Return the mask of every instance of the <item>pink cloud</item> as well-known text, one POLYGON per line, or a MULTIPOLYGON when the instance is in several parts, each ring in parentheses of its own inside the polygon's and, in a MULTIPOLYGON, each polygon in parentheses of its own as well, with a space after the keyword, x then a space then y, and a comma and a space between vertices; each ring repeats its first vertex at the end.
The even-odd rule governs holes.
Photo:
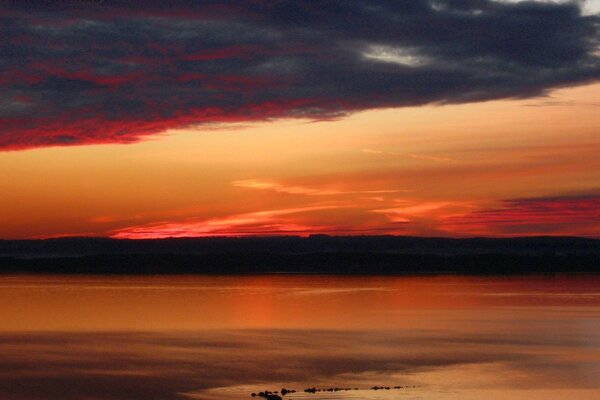
POLYGON ((222 236, 282 235, 289 234, 309 234, 326 230, 330 227, 303 224, 297 214, 301 214, 328 209, 337 208, 336 206, 324 205, 252 212, 205 219, 188 219, 181 221, 151 223, 146 225, 126 227, 112 232, 111 237, 118 238, 138 239, 149 238, 187 237, 222 236))
POLYGON ((578 196, 567 196, 513 199, 503 201, 499 208, 491 208, 449 217, 441 220, 441 228, 454 234, 469 235, 504 236, 527 235, 577 235, 600 236, 600 194, 593 193, 588 195, 578 196))

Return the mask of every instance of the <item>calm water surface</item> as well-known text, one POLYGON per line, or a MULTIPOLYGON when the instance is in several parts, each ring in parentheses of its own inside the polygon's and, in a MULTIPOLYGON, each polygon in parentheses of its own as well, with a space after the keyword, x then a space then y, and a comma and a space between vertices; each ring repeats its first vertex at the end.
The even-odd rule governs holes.
POLYGON ((296 393, 287 398, 299 399, 600 399, 600 276, 503 278, 493 277, 349 277, 309 276, 192 277, 188 276, 134 277, 0 276, 0 400, 103 400, 250 399, 249 393, 286 387, 301 390, 307 387, 355 387, 362 390, 327 394, 296 393), (390 391, 367 390, 374 385, 416 387, 390 391))

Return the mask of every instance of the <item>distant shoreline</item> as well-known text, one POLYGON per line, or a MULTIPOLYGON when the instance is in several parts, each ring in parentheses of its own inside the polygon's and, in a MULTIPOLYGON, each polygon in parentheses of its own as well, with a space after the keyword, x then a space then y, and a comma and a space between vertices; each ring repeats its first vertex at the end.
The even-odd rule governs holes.
POLYGON ((0 257, 0 274, 26 273, 31 274, 80 274, 157 275, 172 274, 179 275, 190 274, 213 275, 283 274, 373 275, 429 275, 450 274, 473 275, 517 275, 571 273, 600 273, 600 255, 521 255, 487 254, 454 255, 450 256, 398 254, 356 253, 264 254, 248 253, 224 253, 218 254, 187 255, 183 254, 120 254, 89 256, 38 258, 26 258, 0 257))
POLYGON ((120 240, 104 238, 71 238, 40 240, 0 240, 0 274, 26 273, 31 274, 107 274, 128 275, 185 274, 224 275, 257 274, 320 274, 343 275, 428 275, 451 274, 476 275, 516 275, 574 273, 600 273, 600 240, 568 237, 480 238, 459 239, 388 236, 333 236, 317 235, 309 238, 299 237, 202 238, 142 240, 120 240))

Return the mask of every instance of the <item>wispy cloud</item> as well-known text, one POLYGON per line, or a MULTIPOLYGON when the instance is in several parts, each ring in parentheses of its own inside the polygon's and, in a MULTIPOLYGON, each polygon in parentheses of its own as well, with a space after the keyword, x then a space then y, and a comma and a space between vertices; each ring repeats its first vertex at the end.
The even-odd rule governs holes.
POLYGON ((392 152, 374 149, 368 148, 364 148, 366 149, 362 149, 362 152, 368 154, 387 155, 398 156, 402 156, 403 154, 395 152, 392 152))
POLYGON ((382 155, 398 157, 415 159, 416 160, 420 160, 438 162, 456 162, 457 160, 453 158, 444 156, 439 156, 419 154, 403 154, 405 153, 386 151, 367 148, 362 150, 362 152, 368 154, 382 155))
POLYGON ((408 200, 399 200, 397 205, 388 208, 371 210, 372 212, 385 215, 391 222, 403 222, 407 223, 419 219, 425 218, 430 220, 433 225, 438 219, 445 215, 453 215, 459 210, 463 210, 472 209, 472 203, 463 201, 430 201, 408 200))
POLYGON ((454 162, 457 160, 449 157, 437 156, 428 155, 416 154, 410 154, 410 157, 414 159, 421 160, 431 161, 436 162, 454 162))
POLYGON ((244 188, 262 190, 269 190, 281 193, 315 196, 325 196, 342 194, 343 192, 336 190, 321 189, 298 186, 286 186, 279 183, 273 182, 250 179, 246 180, 241 180, 232 182, 233 186, 244 188))
POLYGON ((275 235, 280 234, 305 234, 327 230, 328 227, 316 225, 302 224, 300 218, 285 218, 288 216, 338 208, 338 205, 318 205, 312 206, 252 212, 205 219, 199 219, 193 218, 180 221, 159 222, 123 228, 112 232, 111 236, 115 238, 134 238, 138 239, 147 238, 190 237, 219 236, 275 235))
POLYGON ((328 189, 323 189, 311 187, 290 185, 286 185, 279 183, 270 181, 251 179, 243 180, 235 181, 231 183, 234 186, 244 188, 262 190, 269 190, 280 193, 313 196, 328 196, 354 194, 388 194, 409 191, 407 190, 353 190, 347 191, 328 189))

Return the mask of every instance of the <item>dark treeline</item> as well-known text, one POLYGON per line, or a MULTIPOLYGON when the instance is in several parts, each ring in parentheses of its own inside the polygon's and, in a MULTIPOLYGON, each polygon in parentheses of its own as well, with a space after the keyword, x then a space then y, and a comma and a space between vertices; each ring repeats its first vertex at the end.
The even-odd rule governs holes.
POLYGON ((114 254, 73 257, 26 258, 0 257, 0 273, 89 274, 246 274, 291 273, 320 274, 445 274, 449 273, 483 275, 577 273, 600 273, 600 254, 569 255, 549 254, 469 254, 453 255, 343 252, 325 252, 294 254, 255 253, 170 254, 114 254))
POLYGON ((600 273, 600 239, 561 237, 510 238, 505 239, 479 238, 460 239, 387 236, 337 236, 315 235, 307 238, 293 237, 206 238, 139 240, 120 240, 104 238, 72 238, 37 240, 0 240, 0 273, 153 274, 239 274, 284 273, 363 274, 431 274, 446 273, 479 274, 568 273, 574 272, 600 273))
POLYGON ((531 255, 564 254, 600 254, 600 240, 570 237, 528 237, 499 239, 495 238, 430 238, 395 236, 338 236, 315 235, 308 237, 283 236, 279 237, 216 238, 151 239, 145 240, 121 240, 105 238, 69 238, 38 240, 0 240, 0 256, 27 258, 119 254, 194 254, 239 253, 294 254, 303 253, 341 253, 345 252, 368 253, 384 253, 454 255, 467 254, 527 254, 531 255))

